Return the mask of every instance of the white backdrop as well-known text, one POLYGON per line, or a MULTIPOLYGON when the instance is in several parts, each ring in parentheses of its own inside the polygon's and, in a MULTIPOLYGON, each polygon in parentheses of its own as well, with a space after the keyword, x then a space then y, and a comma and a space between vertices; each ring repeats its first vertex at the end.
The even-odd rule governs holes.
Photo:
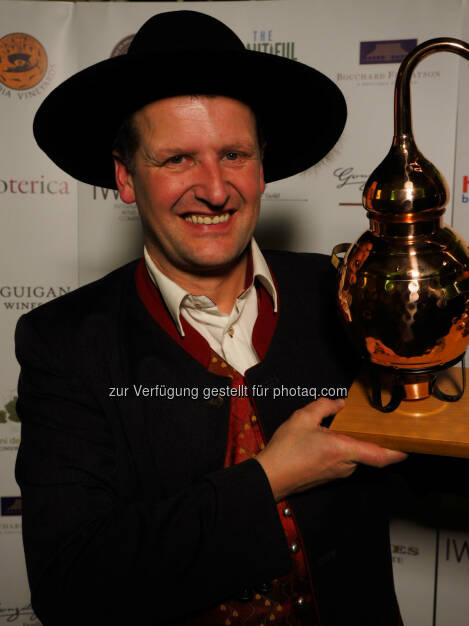
MULTIPOLYGON (((19 316, 28 309, 98 277, 141 254, 141 236, 136 208, 123 204, 113 191, 76 183, 49 161, 35 145, 31 130, 33 114, 46 94, 66 77, 81 68, 110 56, 115 47, 134 33, 149 15, 167 10, 196 9, 224 20, 248 46, 293 57, 318 68, 338 83, 347 98, 349 113, 346 129, 338 145, 322 163, 303 174, 267 186, 263 201, 263 210, 257 236, 263 246, 329 253, 335 243, 354 240, 368 225, 361 204, 361 185, 387 152, 392 140, 393 86, 401 52, 429 38, 447 35, 469 40, 469 14, 463 0, 394 0, 390 2, 371 0, 279 0, 258 2, 106 3, 0 1, 0 230, 1 236, 0 327, 0 623, 38 624, 31 612, 22 550, 19 491, 12 472, 20 433, 14 406, 18 368, 13 353, 13 330, 19 316), (7 55, 26 49, 32 56, 42 54, 38 70, 13 71, 7 55)), ((469 532, 434 529, 394 519, 391 536, 396 585, 406 626, 467 626, 469 610, 469 532)), ((442 172, 453 190, 454 204, 450 203, 445 220, 469 240, 469 155, 467 151, 469 112, 469 63, 449 54, 437 54, 419 64, 412 85, 415 138, 421 150, 442 172)), ((64 133, 71 122, 64 111, 64 133)), ((83 93, 82 98, 93 98, 93 93, 83 93)), ((121 90, 132 89, 124 81, 121 90)))

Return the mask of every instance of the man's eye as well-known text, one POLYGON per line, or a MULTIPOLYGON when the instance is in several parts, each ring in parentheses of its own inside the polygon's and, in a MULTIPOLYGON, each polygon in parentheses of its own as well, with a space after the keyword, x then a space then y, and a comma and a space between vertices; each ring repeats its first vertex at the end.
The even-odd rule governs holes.
POLYGON ((184 155, 176 155, 172 157, 171 156, 168 160, 167 158, 167 163, 176 164, 181 164, 185 158, 184 155))
POLYGON ((225 155, 228 160, 235 160, 239 158, 239 153, 235 152, 229 152, 225 155))

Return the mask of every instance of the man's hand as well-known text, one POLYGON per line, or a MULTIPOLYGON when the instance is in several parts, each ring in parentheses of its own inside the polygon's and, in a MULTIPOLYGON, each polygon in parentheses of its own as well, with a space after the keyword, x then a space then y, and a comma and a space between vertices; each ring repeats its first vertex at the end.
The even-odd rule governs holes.
POLYGON ((320 425, 323 418, 338 412, 344 405, 343 400, 333 400, 322 398, 294 412, 275 432, 269 443, 256 457, 267 475, 276 501, 280 501, 288 495, 340 478, 345 478, 351 475, 359 462, 380 468, 407 459, 406 453, 386 449, 374 444, 361 441, 331 431, 320 425))

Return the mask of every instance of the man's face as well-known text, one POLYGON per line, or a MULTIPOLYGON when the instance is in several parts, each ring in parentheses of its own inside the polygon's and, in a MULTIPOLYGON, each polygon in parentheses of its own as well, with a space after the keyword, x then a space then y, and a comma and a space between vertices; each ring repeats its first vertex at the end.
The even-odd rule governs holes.
POLYGON ((176 270, 196 275, 216 273, 233 266, 240 257, 251 238, 258 219, 261 195, 265 187, 254 114, 249 107, 239 101, 221 96, 179 96, 157 101, 146 106, 137 112, 134 118, 140 141, 135 157, 135 166, 131 174, 121 162, 116 161, 116 178, 123 202, 137 202, 143 223, 145 243, 153 259, 170 278, 176 270))

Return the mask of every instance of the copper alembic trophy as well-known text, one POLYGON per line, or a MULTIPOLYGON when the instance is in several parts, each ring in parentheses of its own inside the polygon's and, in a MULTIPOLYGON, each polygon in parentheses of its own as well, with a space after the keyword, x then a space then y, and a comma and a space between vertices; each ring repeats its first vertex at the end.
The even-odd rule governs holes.
POLYGON ((402 400, 420 400, 432 394, 445 401, 454 401, 461 398, 465 385, 464 353, 469 340, 469 254, 467 245, 455 231, 441 222, 449 196, 448 187, 442 175, 418 150, 412 134, 410 98, 410 81, 413 70, 422 59, 433 53, 442 51, 453 52, 469 59, 469 44, 456 39, 438 38, 423 43, 410 52, 400 66, 395 85, 394 118, 394 138, 388 155, 369 177, 363 192, 363 202, 371 227, 353 244, 340 244, 333 249, 332 261, 339 271, 338 301, 349 335, 370 365, 371 403, 382 412, 394 411, 402 400), (438 386, 437 373, 458 363, 462 362, 462 386, 452 395, 443 393, 438 386), (390 399, 384 404, 382 398, 382 378, 389 382, 390 399), (343 260, 336 255, 348 249, 343 260))

